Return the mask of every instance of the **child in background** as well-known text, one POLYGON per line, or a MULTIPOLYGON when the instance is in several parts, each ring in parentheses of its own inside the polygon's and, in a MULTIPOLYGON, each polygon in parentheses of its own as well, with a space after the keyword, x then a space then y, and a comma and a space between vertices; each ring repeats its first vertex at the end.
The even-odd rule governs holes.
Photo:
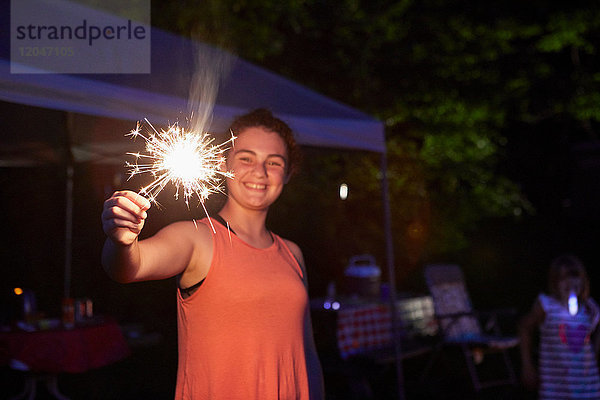
POLYGON ((539 387, 539 399, 600 399, 600 380, 596 356, 598 348, 598 341, 592 339, 600 319, 600 310, 596 302, 589 297, 589 281, 584 266, 578 258, 570 255, 563 255, 554 259, 551 265, 548 278, 548 294, 540 294, 529 313, 522 320, 520 326, 522 370, 523 385, 531 389, 539 387), (532 358, 532 338, 535 330, 539 328, 539 358, 537 371, 532 358))

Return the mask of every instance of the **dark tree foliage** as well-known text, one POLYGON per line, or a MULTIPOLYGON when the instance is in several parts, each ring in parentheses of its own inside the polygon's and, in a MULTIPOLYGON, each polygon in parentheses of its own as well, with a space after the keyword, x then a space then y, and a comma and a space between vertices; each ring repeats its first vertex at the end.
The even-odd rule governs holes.
MULTIPOLYGON (((492 2, 429 0, 343 0, 332 2, 313 0, 223 0, 166 2, 157 0, 152 3, 152 24, 219 44, 249 60, 380 118, 386 125, 394 234, 401 261, 408 265, 431 260, 451 258, 468 247, 485 221, 507 219, 518 221, 544 211, 564 213, 564 205, 569 203, 569 154, 574 145, 596 140, 600 115, 600 63, 597 55, 600 32, 600 3, 589 1, 496 1, 492 2), (541 183, 554 178, 557 190, 541 183), (526 176, 523 169, 536 171, 526 176)), ((334 154, 316 151, 307 164, 311 176, 294 199, 312 199, 311 213, 317 215, 314 199, 322 197, 323 189, 351 179, 351 198, 340 208, 338 199, 323 200, 326 217, 338 231, 324 232, 318 237, 330 240, 345 230, 359 229, 360 240, 348 233, 346 250, 335 252, 333 263, 341 264, 345 257, 362 250, 383 254, 379 205, 379 160, 372 155, 338 152, 334 154), (310 189, 319 180, 319 191, 310 189)), ((305 204, 285 198, 283 208, 305 204)))

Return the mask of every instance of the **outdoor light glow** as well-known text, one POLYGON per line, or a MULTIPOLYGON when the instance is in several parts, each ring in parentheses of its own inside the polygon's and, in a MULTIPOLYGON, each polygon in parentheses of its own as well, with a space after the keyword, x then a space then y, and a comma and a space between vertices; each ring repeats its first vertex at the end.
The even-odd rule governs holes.
POLYGON ((13 289, 14 293, 17 295, 22 295, 23 293, 23 289, 19 287, 17 287, 13 289))
POLYGON ((134 138, 141 137, 146 141, 146 154, 134 153, 126 153, 135 157, 135 163, 125 163, 129 169, 130 178, 135 175, 143 173, 150 173, 155 179, 149 184, 140 190, 140 194, 147 196, 151 202, 156 202, 156 197, 165 187, 168 183, 172 183, 177 190, 174 198, 178 198, 181 187, 185 202, 189 206, 189 200, 193 195, 197 196, 204 209, 204 202, 210 194, 221 191, 222 178, 233 178, 233 173, 222 169, 225 162, 224 153, 230 148, 226 147, 230 142, 233 146, 234 138, 233 133, 229 140, 219 145, 212 145, 213 139, 208 133, 188 132, 176 124, 171 126, 166 130, 158 131, 146 120, 152 130, 146 137, 140 132, 140 124, 128 134, 134 138), (146 159, 150 161, 145 164, 138 164, 139 159, 146 159))
POLYGON ((331 302, 332 301, 325 301, 323 304, 323 308, 327 310, 339 310, 341 306, 339 302, 335 301, 331 302))
POLYGON ((569 296, 568 303, 568 307, 570 315, 575 316, 578 312, 578 302, 577 295, 573 292, 571 292, 569 296))
POLYGON ((341 200, 346 200, 348 196, 349 189, 347 184, 343 183, 342 183, 339 188, 339 195, 341 200))

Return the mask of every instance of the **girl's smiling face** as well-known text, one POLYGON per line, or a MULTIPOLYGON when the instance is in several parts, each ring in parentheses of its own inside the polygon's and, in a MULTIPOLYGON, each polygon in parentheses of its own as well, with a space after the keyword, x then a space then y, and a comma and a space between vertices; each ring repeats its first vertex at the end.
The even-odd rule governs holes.
POLYGON ((233 179, 228 179, 227 184, 229 199, 247 208, 255 210, 266 210, 279 196, 287 179, 288 156, 285 143, 278 133, 269 131, 261 127, 250 127, 238 134, 227 160, 227 166, 235 175, 233 179))

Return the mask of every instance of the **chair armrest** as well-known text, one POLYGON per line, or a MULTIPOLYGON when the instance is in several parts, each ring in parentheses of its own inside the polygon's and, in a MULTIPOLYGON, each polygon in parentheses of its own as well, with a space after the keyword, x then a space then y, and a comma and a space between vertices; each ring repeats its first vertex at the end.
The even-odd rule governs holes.
POLYGON ((443 314, 436 314, 435 317, 437 319, 439 327, 441 331, 449 331, 452 326, 459 321, 463 317, 472 317, 477 319, 477 314, 472 311, 467 311, 463 312, 443 314), (445 319, 448 322, 445 325, 440 322, 445 319))
POLYGON ((500 309, 485 310, 476 312, 481 323, 485 331, 491 331, 498 335, 502 335, 501 334, 499 319, 516 318, 518 314, 516 308, 498 308, 500 309))
POLYGON ((511 307, 505 307, 507 308, 502 308, 487 310, 479 311, 475 311, 475 313, 483 317, 488 316, 512 317, 517 317, 518 313, 516 309, 511 307))
POLYGON ((477 313, 472 311, 468 311, 470 312, 463 312, 444 314, 436 314, 435 316, 438 320, 443 319, 456 319, 465 316, 473 316, 477 317, 477 313))
POLYGON ((472 317, 476 319, 481 326, 484 332, 491 332, 496 335, 502 335, 500 327, 499 319, 518 316, 515 308, 501 308, 482 311, 475 310, 464 312, 444 314, 438 314, 435 316, 438 321, 446 320, 448 322, 445 327, 447 331, 453 325, 459 321, 461 317, 472 317))

